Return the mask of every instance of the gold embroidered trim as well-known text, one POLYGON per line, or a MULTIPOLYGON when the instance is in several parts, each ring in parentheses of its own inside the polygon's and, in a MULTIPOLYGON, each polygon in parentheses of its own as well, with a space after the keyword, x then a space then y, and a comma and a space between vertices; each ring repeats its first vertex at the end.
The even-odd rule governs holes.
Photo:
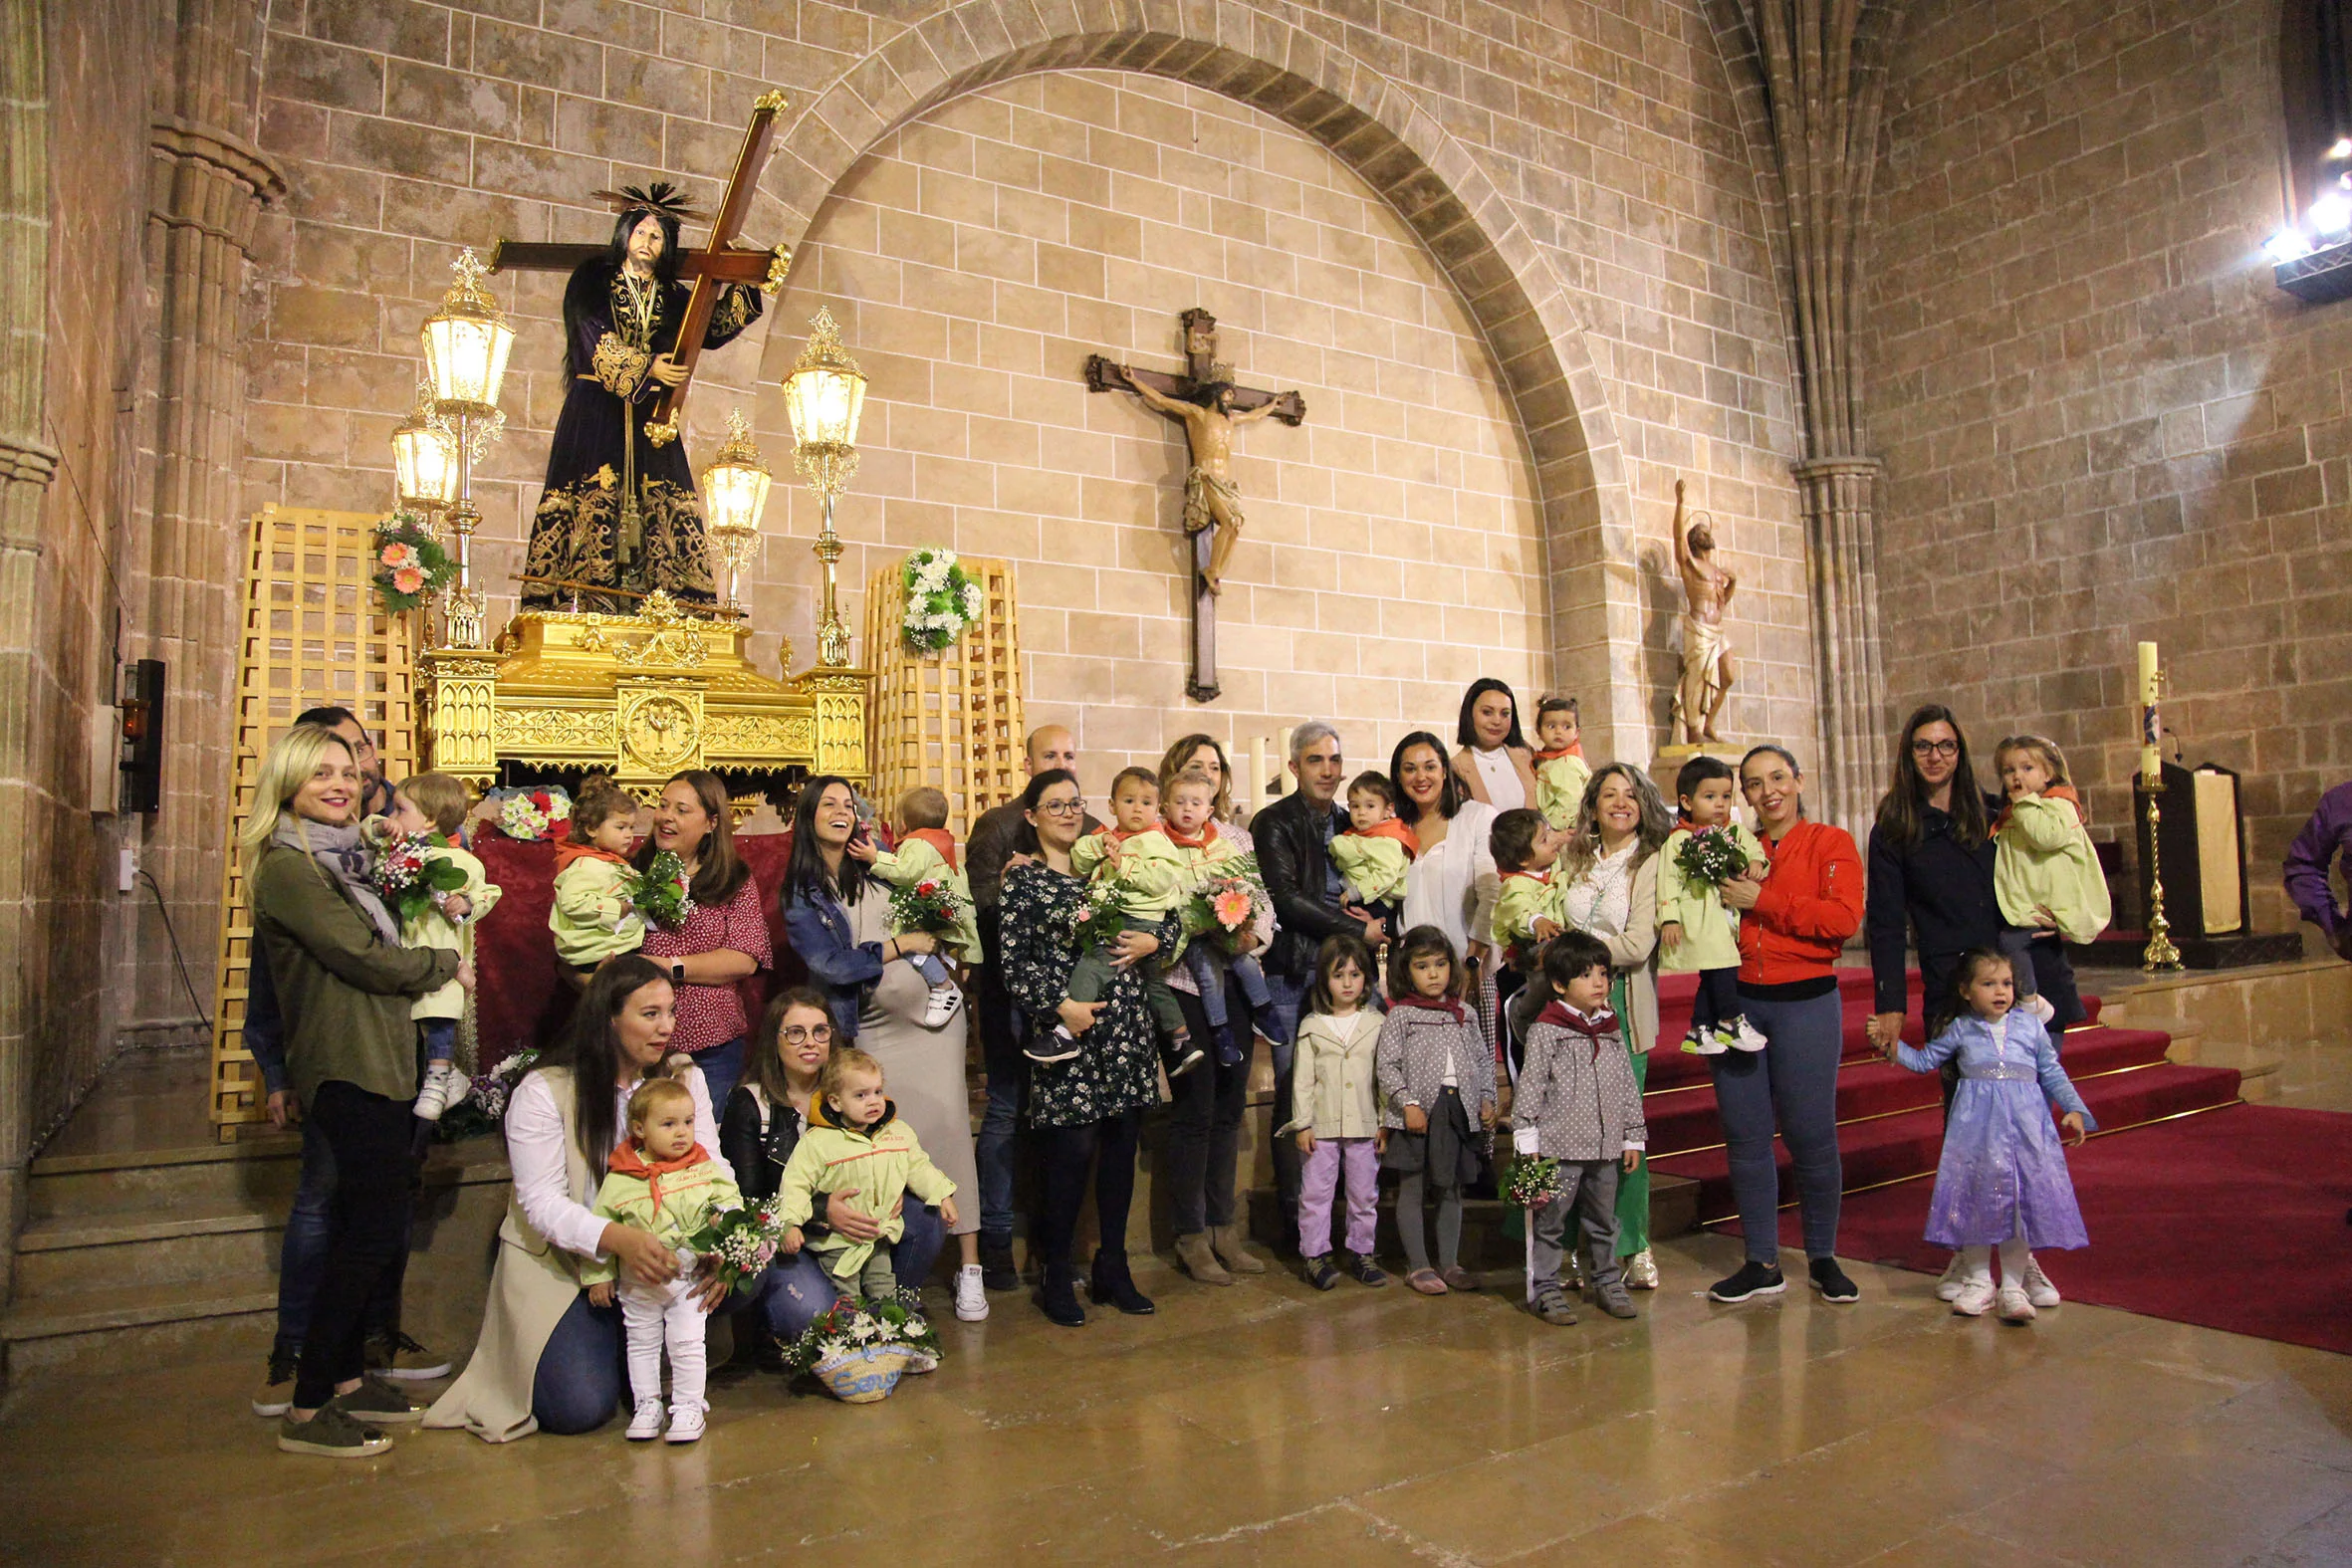
POLYGON ((643 382, 650 364, 650 355, 643 350, 631 346, 615 334, 606 333, 599 338, 592 355, 591 365, 595 378, 615 395, 625 398, 632 396, 643 382))

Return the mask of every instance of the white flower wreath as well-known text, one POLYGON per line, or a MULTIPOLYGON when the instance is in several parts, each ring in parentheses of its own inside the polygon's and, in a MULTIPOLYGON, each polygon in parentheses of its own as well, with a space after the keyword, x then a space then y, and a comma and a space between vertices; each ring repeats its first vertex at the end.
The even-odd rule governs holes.
POLYGON ((964 571, 953 552, 926 548, 910 555, 901 567, 907 602, 902 618, 902 635, 907 646, 918 653, 938 652, 952 645, 968 626, 979 619, 985 608, 985 594, 980 584, 964 571))

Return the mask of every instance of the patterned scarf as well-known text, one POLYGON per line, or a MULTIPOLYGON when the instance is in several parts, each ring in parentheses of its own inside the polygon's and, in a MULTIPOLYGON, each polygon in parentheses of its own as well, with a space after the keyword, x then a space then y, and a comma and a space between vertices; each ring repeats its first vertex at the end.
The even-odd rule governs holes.
POLYGON ((290 811, 282 810, 271 841, 309 855, 360 908, 384 942, 399 945, 399 928, 370 879, 375 854, 362 837, 357 824, 333 825, 307 820, 290 811))

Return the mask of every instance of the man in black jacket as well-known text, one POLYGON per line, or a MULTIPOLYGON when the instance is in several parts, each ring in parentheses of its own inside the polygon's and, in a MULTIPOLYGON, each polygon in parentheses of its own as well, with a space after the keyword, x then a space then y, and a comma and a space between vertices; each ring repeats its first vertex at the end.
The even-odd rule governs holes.
MULTIPOLYGON (((1328 846, 1334 835, 1347 830, 1350 821, 1337 793, 1345 773, 1338 736, 1330 725, 1312 719, 1294 729, 1290 762, 1299 787, 1259 811, 1250 824, 1261 871, 1274 908, 1278 930, 1263 965, 1277 1006, 1294 1040, 1306 995, 1312 984, 1317 953, 1326 938, 1343 932, 1362 936, 1375 948, 1386 935, 1378 919, 1343 910, 1344 888, 1329 859, 1328 846)), ((1279 1201, 1286 1217, 1295 1213, 1299 1187, 1299 1155, 1292 1138, 1276 1138, 1271 1151, 1279 1201)), ((1282 1127, 1291 1120, 1293 1046, 1275 1045, 1274 1127, 1282 1127)))

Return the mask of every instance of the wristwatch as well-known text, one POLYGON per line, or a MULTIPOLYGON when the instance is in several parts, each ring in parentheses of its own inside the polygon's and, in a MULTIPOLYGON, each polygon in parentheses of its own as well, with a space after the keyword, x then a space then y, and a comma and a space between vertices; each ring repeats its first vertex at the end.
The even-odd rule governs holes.
POLYGON ((682 959, 673 959, 670 963, 670 975, 674 984, 686 984, 686 967, 682 959))

